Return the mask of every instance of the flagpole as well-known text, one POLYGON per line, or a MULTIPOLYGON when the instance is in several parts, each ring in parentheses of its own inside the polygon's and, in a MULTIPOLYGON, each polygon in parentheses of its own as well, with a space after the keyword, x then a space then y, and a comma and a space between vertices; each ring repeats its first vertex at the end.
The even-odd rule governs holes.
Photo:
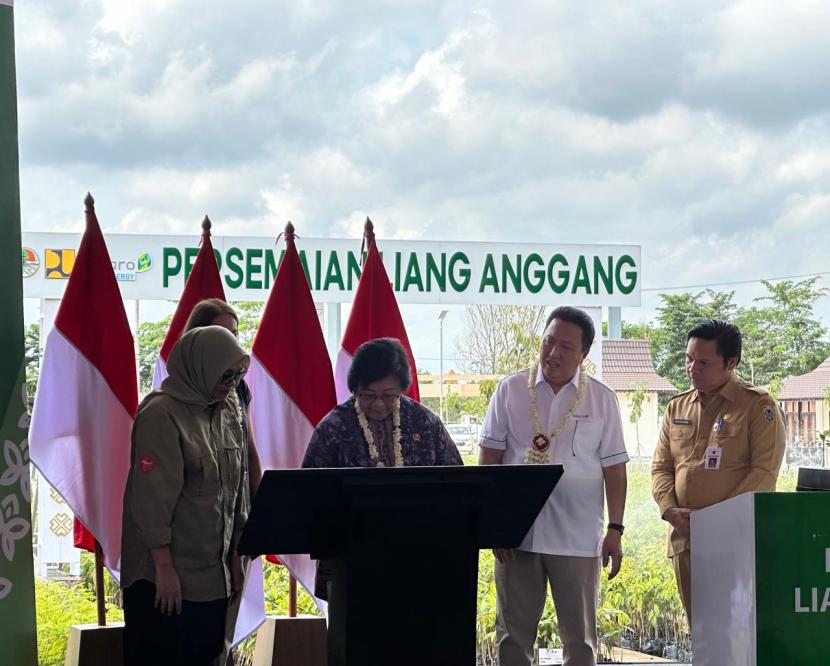
POLYGON ((289 574, 289 600, 288 613, 289 617, 297 617, 297 583, 296 579, 293 575, 289 574))
MULTIPOLYGON (((365 249, 367 253, 375 239, 374 226, 370 218, 367 216, 364 226, 364 237, 365 249)), ((365 258, 362 258, 362 261, 365 261, 365 258)))
POLYGON ((95 576, 96 594, 97 610, 98 626, 102 627, 106 626, 106 615, 104 577, 104 560, 101 546, 97 539, 95 541, 95 576))
MULTIPOLYGON (((98 626, 102 627, 106 626, 106 614, 104 584, 104 573, 103 575, 104 559, 102 549, 97 537, 94 541, 95 573, 95 578, 96 600, 98 626)), ((94 214, 94 199, 89 191, 84 200, 86 214, 94 214)))
MULTIPOLYGON (((297 579, 289 572, 289 587, 288 610, 288 616, 293 618, 297 616, 297 579)), ((286 243, 294 241, 295 233, 295 229, 292 223, 290 221, 285 225, 284 234, 286 243)))
MULTIPOLYGON (((94 541, 95 575, 95 588, 97 615, 98 626, 102 627, 106 626, 106 615, 103 568, 103 554, 101 546, 97 538, 94 541)), ((94 199, 89 191, 84 199, 85 211, 87 217, 90 213, 94 216, 94 199)))

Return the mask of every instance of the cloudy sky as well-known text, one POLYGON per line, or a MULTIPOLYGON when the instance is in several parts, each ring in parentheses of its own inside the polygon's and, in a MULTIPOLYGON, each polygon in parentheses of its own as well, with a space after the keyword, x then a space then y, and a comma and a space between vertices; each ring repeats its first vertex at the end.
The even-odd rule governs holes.
MULTIPOLYGON (((23 227, 27 230, 80 230, 84 192, 93 190, 104 232, 197 233, 199 220, 208 211, 221 234, 274 235, 290 218, 305 236, 358 237, 366 214, 375 220, 380 238, 641 244, 645 289, 724 283, 830 271, 830 86, 829 3, 823 0, 657 1, 434 2, 427 0, 236 0, 224 3, 189 0, 16 0, 16 13, 23 227)), ((435 357, 437 308, 405 309, 419 356, 435 357)), ((625 309, 625 319, 648 319, 653 313, 657 291, 643 291, 643 309, 625 309)), ((752 283, 734 286, 742 303, 762 292, 752 283)), ((447 318, 450 340, 461 319, 460 309, 447 318)), ((819 313, 830 326, 830 299, 822 300, 819 313)))

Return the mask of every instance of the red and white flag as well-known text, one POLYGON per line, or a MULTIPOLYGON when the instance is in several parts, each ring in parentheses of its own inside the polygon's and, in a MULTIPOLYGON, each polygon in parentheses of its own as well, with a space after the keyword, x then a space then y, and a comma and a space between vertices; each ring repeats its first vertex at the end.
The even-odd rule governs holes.
MULTIPOLYGON (((286 230, 286 249, 268 299, 253 345, 248 379, 251 389, 253 426, 263 469, 300 468, 315 425, 336 405, 331 365, 315 305, 294 242, 294 228, 289 224, 286 230)), ((280 560, 313 597, 315 565, 307 555, 280 555, 280 560)), ((317 604, 325 613, 326 603, 315 598, 317 604)))
POLYGON ((365 229, 365 235, 368 245, 368 250, 348 321, 336 362, 335 379, 338 404, 346 400, 352 395, 347 386, 347 376, 356 349, 362 344, 375 338, 388 337, 397 338, 406 350, 413 382, 405 394, 416 401, 420 400, 417 378, 417 369, 405 328, 392 287, 376 245, 372 222, 367 218, 365 229))
POLYGON ((57 313, 54 327, 48 336, 33 410, 29 439, 31 460, 100 543, 108 569, 119 579, 123 494, 130 463, 131 431, 138 401, 134 343, 106 245, 95 215, 93 198, 88 195, 86 201, 86 227, 66 289, 57 313))
POLYGON ((172 348, 180 337, 194 306, 201 300, 212 298, 218 298, 224 301, 225 295, 218 266, 211 241, 211 222, 206 215, 202 225, 203 232, 201 246, 192 269, 187 279, 176 310, 165 337, 155 366, 152 385, 155 390, 167 376, 166 363, 172 348))

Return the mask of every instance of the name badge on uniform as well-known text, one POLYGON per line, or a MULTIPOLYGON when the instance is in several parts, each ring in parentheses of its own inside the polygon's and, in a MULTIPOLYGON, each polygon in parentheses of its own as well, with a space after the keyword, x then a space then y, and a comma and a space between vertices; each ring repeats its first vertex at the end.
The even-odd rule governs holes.
POLYGON ((705 454, 704 469, 712 469, 716 470, 720 468, 722 452, 721 447, 708 447, 705 454))
POLYGON ((692 425, 692 423, 691 419, 685 418, 674 418, 673 420, 673 424, 676 425, 684 425, 688 426, 692 425))

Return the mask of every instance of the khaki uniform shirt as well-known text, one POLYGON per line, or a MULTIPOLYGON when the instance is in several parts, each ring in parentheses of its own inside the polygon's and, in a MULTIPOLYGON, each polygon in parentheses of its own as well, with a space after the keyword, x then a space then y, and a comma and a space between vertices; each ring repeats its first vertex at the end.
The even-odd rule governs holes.
MULTIPOLYGON (((701 404, 697 390, 692 389, 676 396, 668 404, 652 466, 652 493, 662 515, 670 508, 700 509, 746 492, 774 491, 785 448, 785 436, 783 418, 774 399, 765 391, 745 382, 734 374, 705 407, 701 404), (717 447, 720 457, 706 456, 709 447, 717 447)), ((669 557, 689 549, 689 542, 672 528, 669 541, 669 557)))
POLYGON ((210 407, 182 402, 163 393, 149 398, 139 409, 132 432, 131 466, 125 491, 122 542, 122 588, 140 579, 154 581, 154 567, 150 550, 162 546, 170 547, 174 567, 180 579, 183 600, 199 602, 225 598, 232 592, 228 558, 233 532, 243 528, 246 515, 242 506, 242 434, 239 412, 230 402, 210 407))

